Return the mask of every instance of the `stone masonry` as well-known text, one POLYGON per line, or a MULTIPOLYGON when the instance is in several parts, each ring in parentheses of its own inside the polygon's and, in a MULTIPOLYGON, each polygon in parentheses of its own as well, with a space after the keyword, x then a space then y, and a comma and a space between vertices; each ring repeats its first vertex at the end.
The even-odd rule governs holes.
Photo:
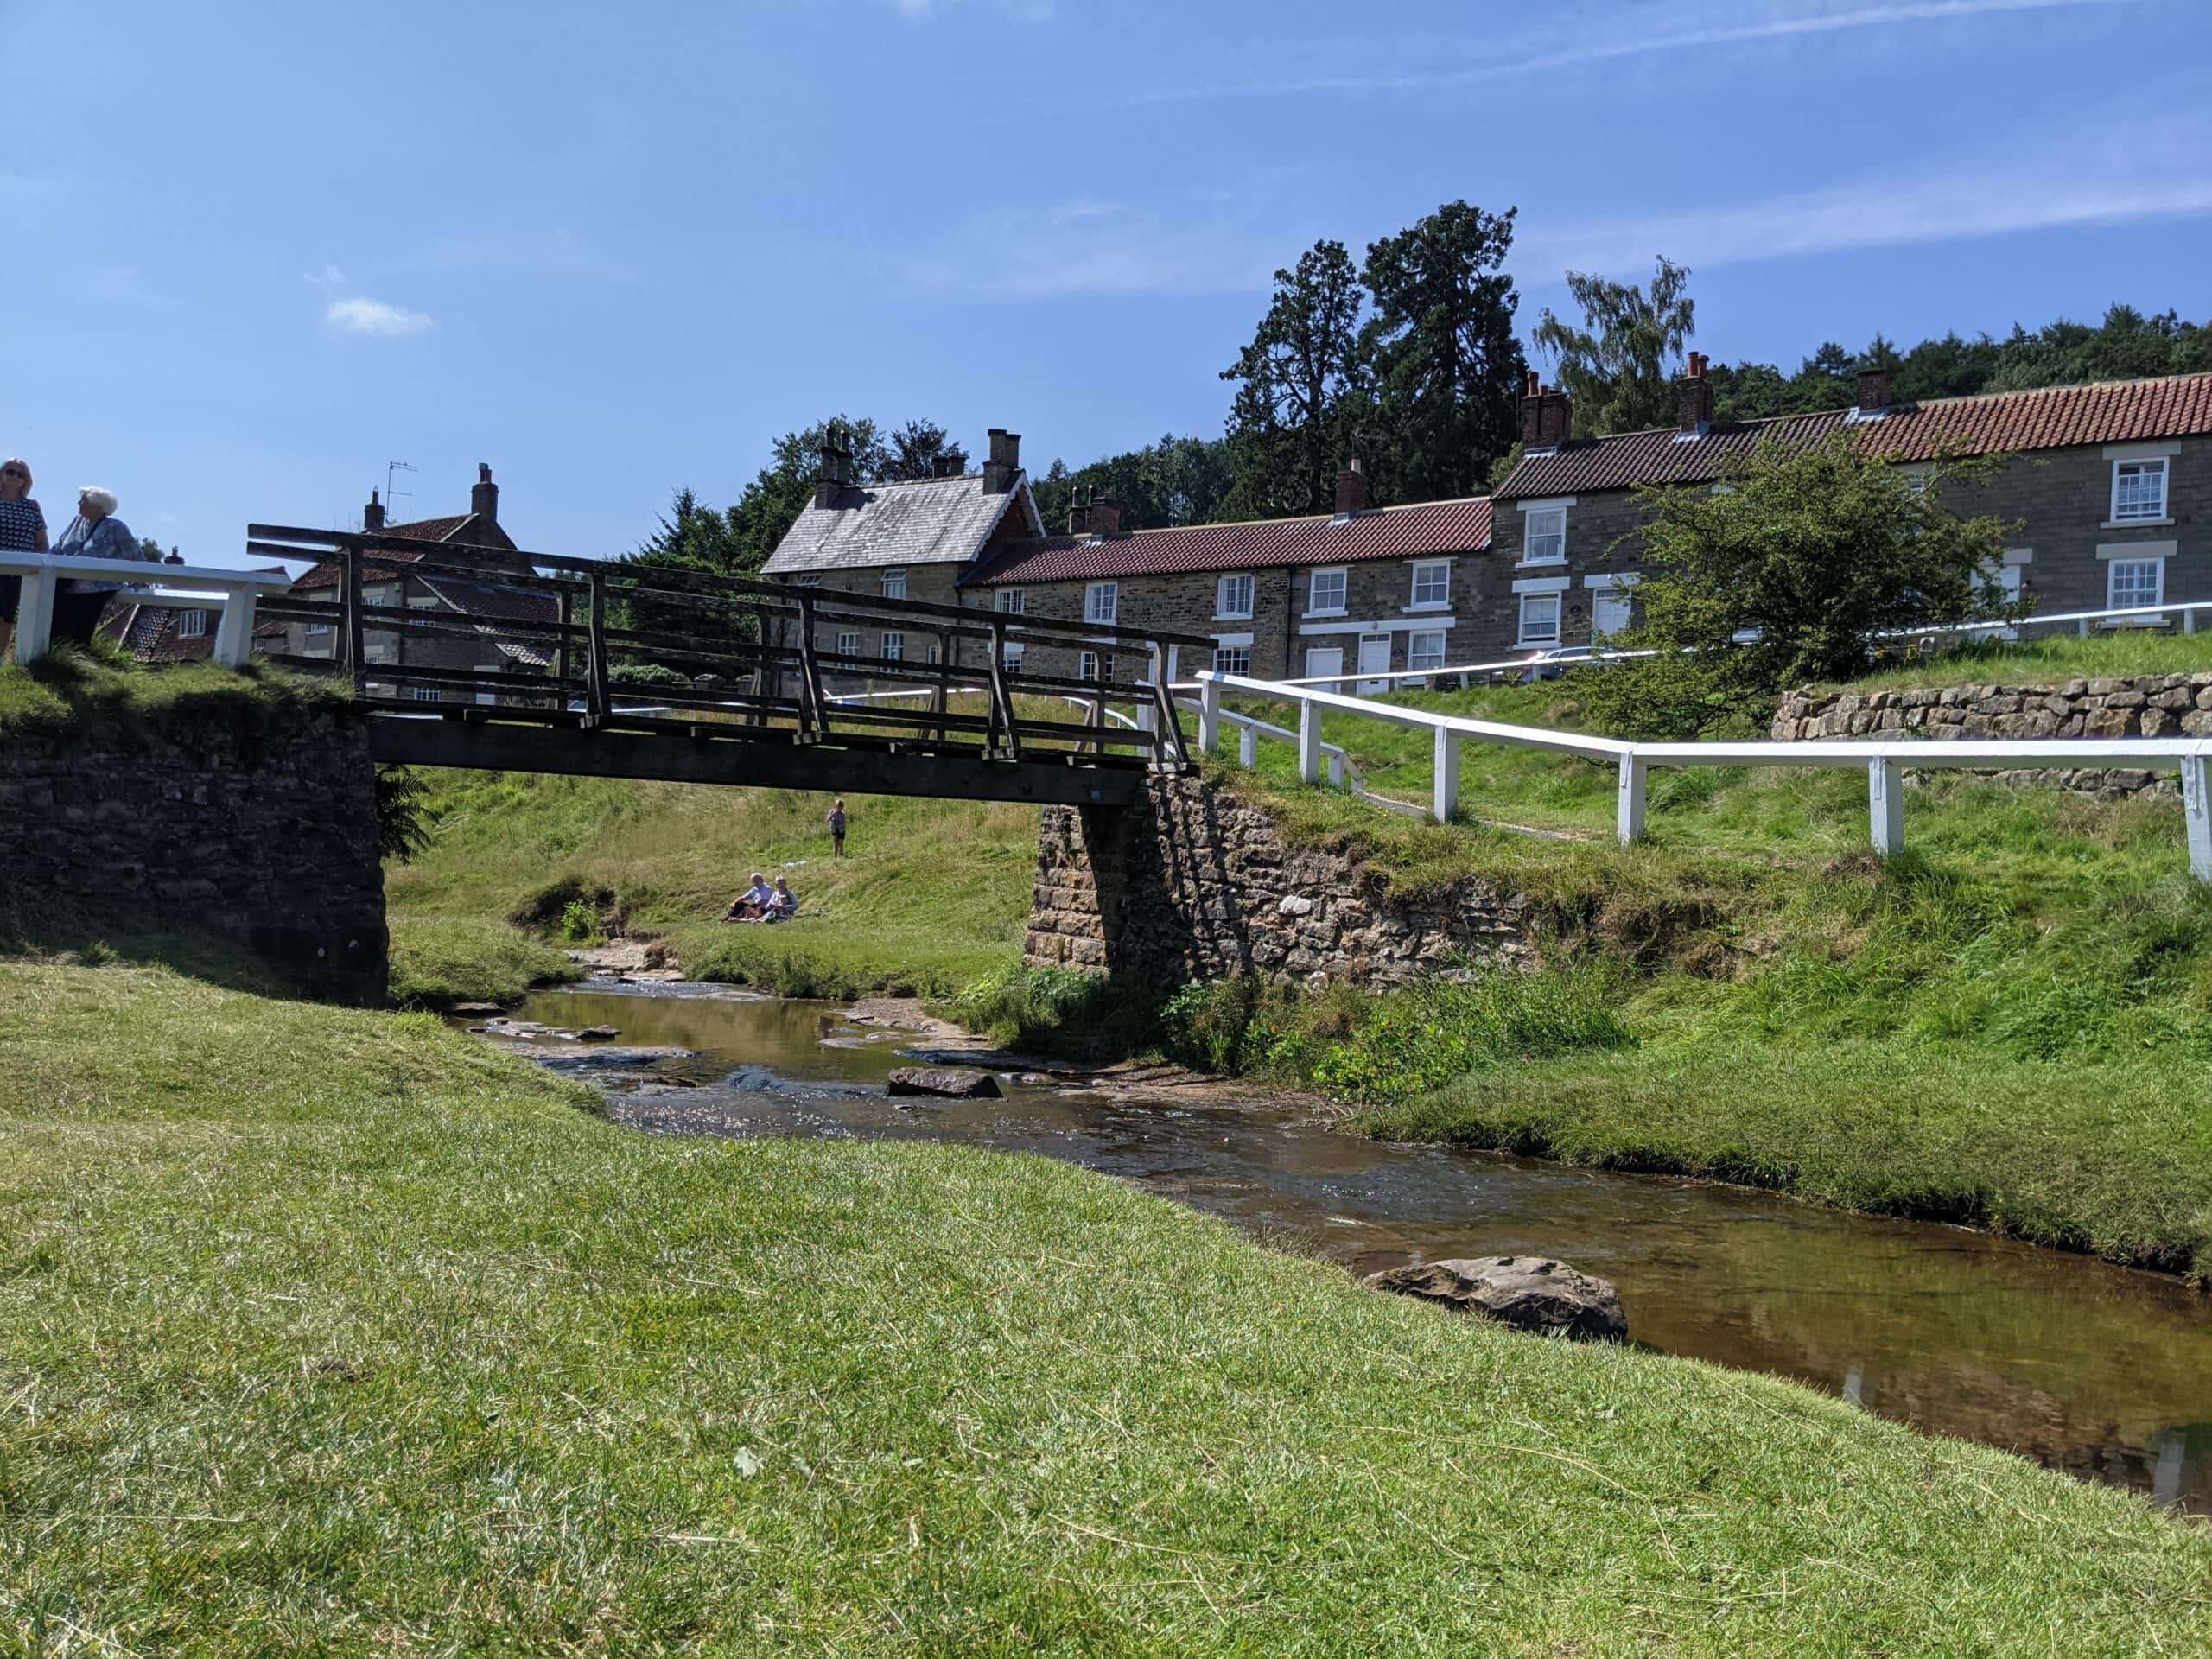
MULTIPOLYGON (((1798 690, 1785 696, 1770 729, 1773 740, 1781 741, 1894 736, 1935 740, 2212 736, 2212 671, 2126 678, 2075 679, 2056 686, 1974 685, 1860 693, 1798 690)), ((2037 783, 2113 798, 2145 792, 2174 793, 2174 775, 2133 769, 2056 769, 1999 774, 2009 780, 2037 783)))
POLYGON ((213 935, 241 946, 304 994, 353 1005, 377 1006, 386 999, 388 946, 372 760, 362 722, 340 710, 212 698, 208 704, 137 726, 99 719, 0 738, 0 933, 54 947, 213 935))
POLYGON ((1396 898, 1384 880, 1339 853, 1287 848, 1266 813, 1233 802, 1196 777, 1153 779, 1136 807, 1126 811, 1048 806, 1043 812, 1038 875, 1024 956, 1028 965, 1135 976, 1161 988, 1258 972, 1316 986, 1335 980, 1387 988, 1429 973, 1535 966, 1537 952, 1523 901, 1476 881, 1418 900, 1396 898))

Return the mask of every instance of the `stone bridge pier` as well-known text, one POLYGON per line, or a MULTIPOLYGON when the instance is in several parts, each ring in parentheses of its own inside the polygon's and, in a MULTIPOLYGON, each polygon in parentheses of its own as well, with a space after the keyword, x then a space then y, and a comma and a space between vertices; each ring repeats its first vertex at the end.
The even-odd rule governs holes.
POLYGON ((1052 806, 1043 809, 1039 865, 1024 954, 1027 965, 1135 976, 1162 988, 1256 973, 1316 986, 1337 980, 1386 988, 1424 975, 1533 966, 1537 957, 1524 900, 1476 881, 1437 893, 1408 896, 1341 852, 1289 847, 1267 813, 1236 801, 1197 775, 1152 775, 1130 809, 1052 806))

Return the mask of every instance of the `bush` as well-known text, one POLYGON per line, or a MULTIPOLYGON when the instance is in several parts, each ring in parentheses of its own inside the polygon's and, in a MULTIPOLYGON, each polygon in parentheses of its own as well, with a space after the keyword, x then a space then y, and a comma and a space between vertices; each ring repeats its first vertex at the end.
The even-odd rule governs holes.
POLYGON ((966 987, 946 1005, 945 1013, 969 1028, 986 1032, 998 1045, 1038 1052, 1084 1058, 1142 1052, 1158 1045, 1160 1028, 1160 1005, 1148 987, 1065 969, 1009 969, 990 974, 966 987))
POLYGON ((571 944, 586 944, 596 942, 599 930, 597 914, 592 906, 580 899, 569 902, 563 909, 560 930, 562 938, 571 944))

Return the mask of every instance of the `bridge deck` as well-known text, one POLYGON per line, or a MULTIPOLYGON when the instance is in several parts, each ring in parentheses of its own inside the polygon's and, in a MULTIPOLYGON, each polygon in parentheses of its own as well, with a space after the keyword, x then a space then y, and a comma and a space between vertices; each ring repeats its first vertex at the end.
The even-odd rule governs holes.
POLYGON ((1077 804, 1127 805, 1148 771, 1191 764, 1180 715, 1166 688, 1176 650, 1211 654, 1211 639, 812 589, 683 569, 256 524, 248 550, 316 562, 330 573, 306 592, 261 603, 261 616, 289 628, 278 660, 351 678, 378 760, 390 762, 869 793, 1077 804), (1027 666, 1038 647, 1137 655, 1147 668, 1135 684, 1043 673, 1027 666), (912 642, 932 661, 826 650, 872 632, 912 642), (374 602, 411 577, 405 603, 374 602), (1134 709, 1134 718, 1109 718, 1114 703, 1134 709), (327 640, 327 652, 288 647, 327 640))

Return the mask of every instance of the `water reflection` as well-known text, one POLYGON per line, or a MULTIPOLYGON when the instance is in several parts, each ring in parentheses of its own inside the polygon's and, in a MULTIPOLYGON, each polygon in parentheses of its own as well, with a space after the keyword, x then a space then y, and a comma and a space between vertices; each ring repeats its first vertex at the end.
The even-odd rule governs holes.
POLYGON ((1796 1377, 1883 1416, 2005 1447, 2087 1478, 2124 1484, 2195 1512, 2212 1513, 2212 1306, 2180 1282, 1952 1230, 1850 1215, 1764 1194, 1373 1142, 1296 1122, 1269 1109, 1201 1109, 1116 1098, 1050 1083, 1002 1082, 1007 1098, 900 1110, 880 1092, 899 1041, 842 1023, 820 1005, 577 993, 548 994, 524 1012, 550 1024, 616 1026, 625 1045, 677 1045, 696 1054, 652 1067, 703 1086, 612 1101, 616 1118, 655 1133, 741 1135, 785 1134, 922 1138, 1045 1154, 1110 1173, 1367 1272, 1417 1258, 1523 1252, 1557 1255, 1618 1285, 1635 1338, 1669 1351, 1796 1377))

